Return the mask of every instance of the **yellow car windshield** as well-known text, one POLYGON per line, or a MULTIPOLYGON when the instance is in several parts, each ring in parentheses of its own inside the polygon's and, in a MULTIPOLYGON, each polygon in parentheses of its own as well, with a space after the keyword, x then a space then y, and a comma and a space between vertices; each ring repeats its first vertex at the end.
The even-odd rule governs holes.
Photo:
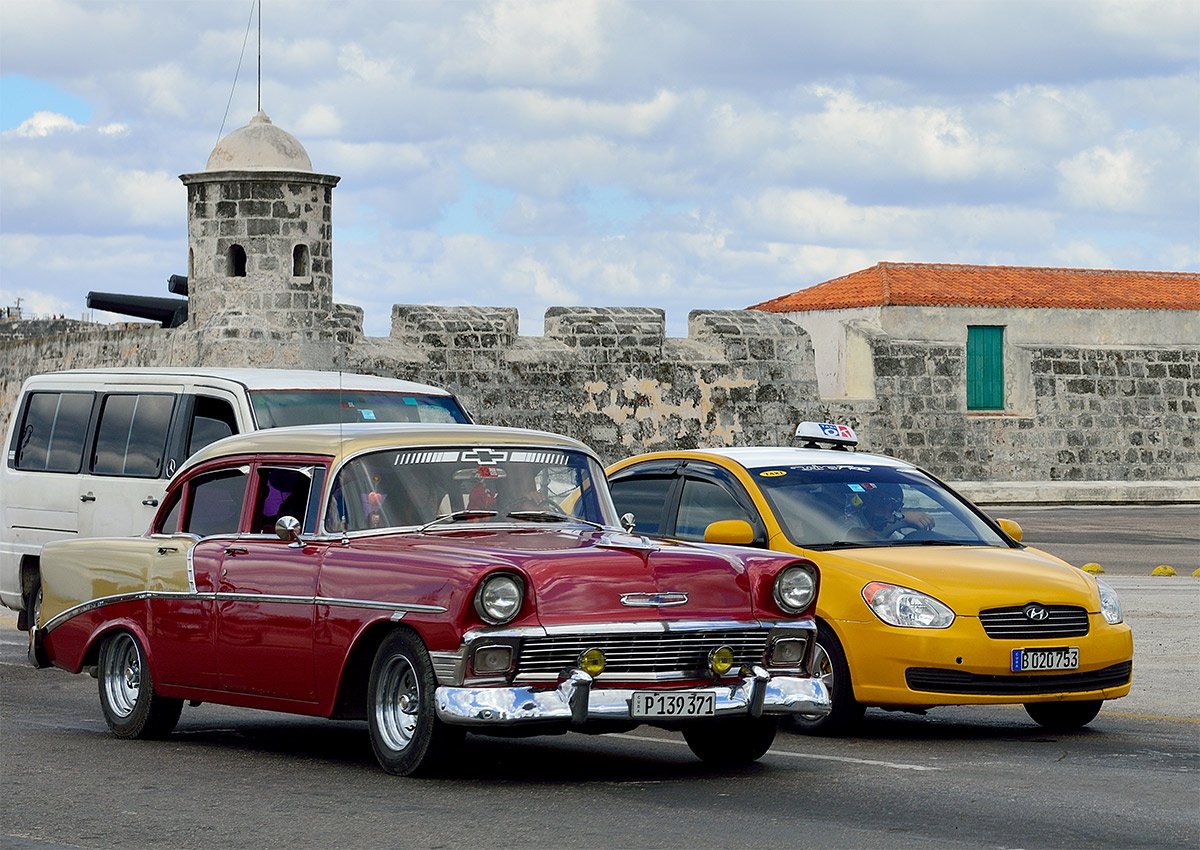
POLYGON ((864 464, 811 464, 750 469, 788 539, 798 546, 813 549, 872 546, 935 545, 1009 546, 1008 542, 965 502, 919 471, 864 464))

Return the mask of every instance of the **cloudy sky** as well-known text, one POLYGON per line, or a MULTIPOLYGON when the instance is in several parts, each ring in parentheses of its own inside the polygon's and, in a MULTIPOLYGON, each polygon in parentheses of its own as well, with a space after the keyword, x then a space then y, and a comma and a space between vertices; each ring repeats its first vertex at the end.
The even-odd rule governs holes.
MULTIPOLYGON (((335 300, 365 307, 367 334, 386 335, 393 302, 517 306, 523 333, 541 334, 543 309, 554 304, 665 307, 669 332, 683 335, 691 308, 739 308, 887 260, 1165 270, 1200 270, 1200 3, 1191 0, 794 0, 787 2, 626 2, 615 0, 445 2, 264 0, 261 103, 274 122, 301 139, 317 171, 342 176, 334 192, 335 300)), ((3 0, 0 17, 0 308, 21 299, 26 311, 82 316, 89 289, 166 296, 166 277, 186 271, 186 195, 177 175, 201 170, 219 137, 247 123, 257 108, 257 32, 246 33, 254 0, 3 0)))

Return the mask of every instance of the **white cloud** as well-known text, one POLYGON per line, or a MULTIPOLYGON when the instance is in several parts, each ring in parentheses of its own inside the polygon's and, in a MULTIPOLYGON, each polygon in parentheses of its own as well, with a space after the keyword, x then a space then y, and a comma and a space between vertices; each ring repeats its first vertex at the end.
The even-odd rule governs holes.
POLYGON ((473 74, 503 85, 543 84, 551 86, 591 81, 597 75, 605 46, 602 13, 609 13, 616 5, 593 0, 501 0, 464 16, 460 33, 451 39, 442 67, 448 75, 473 74))
POLYGON ((1095 146, 1059 163, 1060 191, 1066 200, 1075 207, 1083 209, 1096 209, 1117 212, 1131 212, 1143 209, 1146 202, 1150 168, 1133 150, 1095 146))
POLYGON ((39 111, 24 121, 14 130, 10 132, 16 135, 31 138, 44 138, 53 134, 65 132, 79 132, 83 127, 67 116, 51 112, 39 111))

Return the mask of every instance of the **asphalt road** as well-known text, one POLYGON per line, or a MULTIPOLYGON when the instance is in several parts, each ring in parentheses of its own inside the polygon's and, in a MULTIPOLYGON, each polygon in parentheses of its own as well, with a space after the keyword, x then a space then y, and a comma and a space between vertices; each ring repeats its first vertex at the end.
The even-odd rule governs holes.
MULTIPOLYGON (((0 740, 5 778, 0 845, 9 848, 314 848, 457 847, 916 848, 1200 848, 1200 631, 1195 625, 1200 578, 1147 578, 1138 562, 1107 576, 1120 593, 1135 636, 1135 685, 1130 697, 1108 703, 1087 730, 1054 735, 1033 724, 1019 707, 942 708, 923 716, 870 711, 859 733, 844 739, 808 738, 785 731, 760 763, 739 771, 715 770, 696 761, 679 736, 649 729, 631 734, 506 740, 471 737, 447 777, 434 780, 397 779, 378 770, 362 723, 336 723, 208 705, 185 709, 177 732, 164 742, 120 741, 109 735, 100 713, 95 679, 24 666, 22 634, 12 629, 12 618, 0 616, 0 740)), ((1125 533, 1156 534, 1142 517, 1124 531, 1106 509, 1078 509, 1059 532, 1036 532, 1072 534, 1072 526, 1101 526, 1118 553, 1125 533)))
POLYGON ((992 517, 1014 519, 1022 526, 1024 543, 1047 551, 1077 566, 1092 563, 1099 563, 1107 574, 1148 576, 1157 565, 1173 566, 1179 576, 1189 576, 1200 567, 1200 504, 1152 506, 984 506, 983 510, 992 517))

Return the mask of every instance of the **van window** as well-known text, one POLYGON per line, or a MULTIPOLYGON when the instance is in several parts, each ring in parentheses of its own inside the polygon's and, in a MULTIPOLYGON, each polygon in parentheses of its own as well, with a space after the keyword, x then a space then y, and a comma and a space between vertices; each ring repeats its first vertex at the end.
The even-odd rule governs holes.
POLYGON ((470 419, 452 396, 382 391, 340 390, 259 390, 250 392, 251 402, 258 427, 262 429, 287 426, 330 423, 379 422, 469 423, 470 419))
POLYGON ((238 531, 247 483, 248 469, 240 468, 197 477, 190 483, 190 505, 182 530, 203 537, 218 534, 236 534, 238 531))
POLYGON ((200 395, 196 397, 193 418, 189 436, 187 452, 189 456, 213 442, 238 432, 233 407, 227 402, 217 398, 200 395))
POLYGON ((105 398, 102 407, 95 446, 92 457, 91 470, 94 474, 134 477, 158 477, 161 472, 165 445, 176 396, 168 394, 112 394, 105 398))
POLYGON ((32 392, 20 428, 15 431, 14 466, 22 470, 75 473, 80 472, 85 441, 89 426, 95 393, 83 392, 32 392))

